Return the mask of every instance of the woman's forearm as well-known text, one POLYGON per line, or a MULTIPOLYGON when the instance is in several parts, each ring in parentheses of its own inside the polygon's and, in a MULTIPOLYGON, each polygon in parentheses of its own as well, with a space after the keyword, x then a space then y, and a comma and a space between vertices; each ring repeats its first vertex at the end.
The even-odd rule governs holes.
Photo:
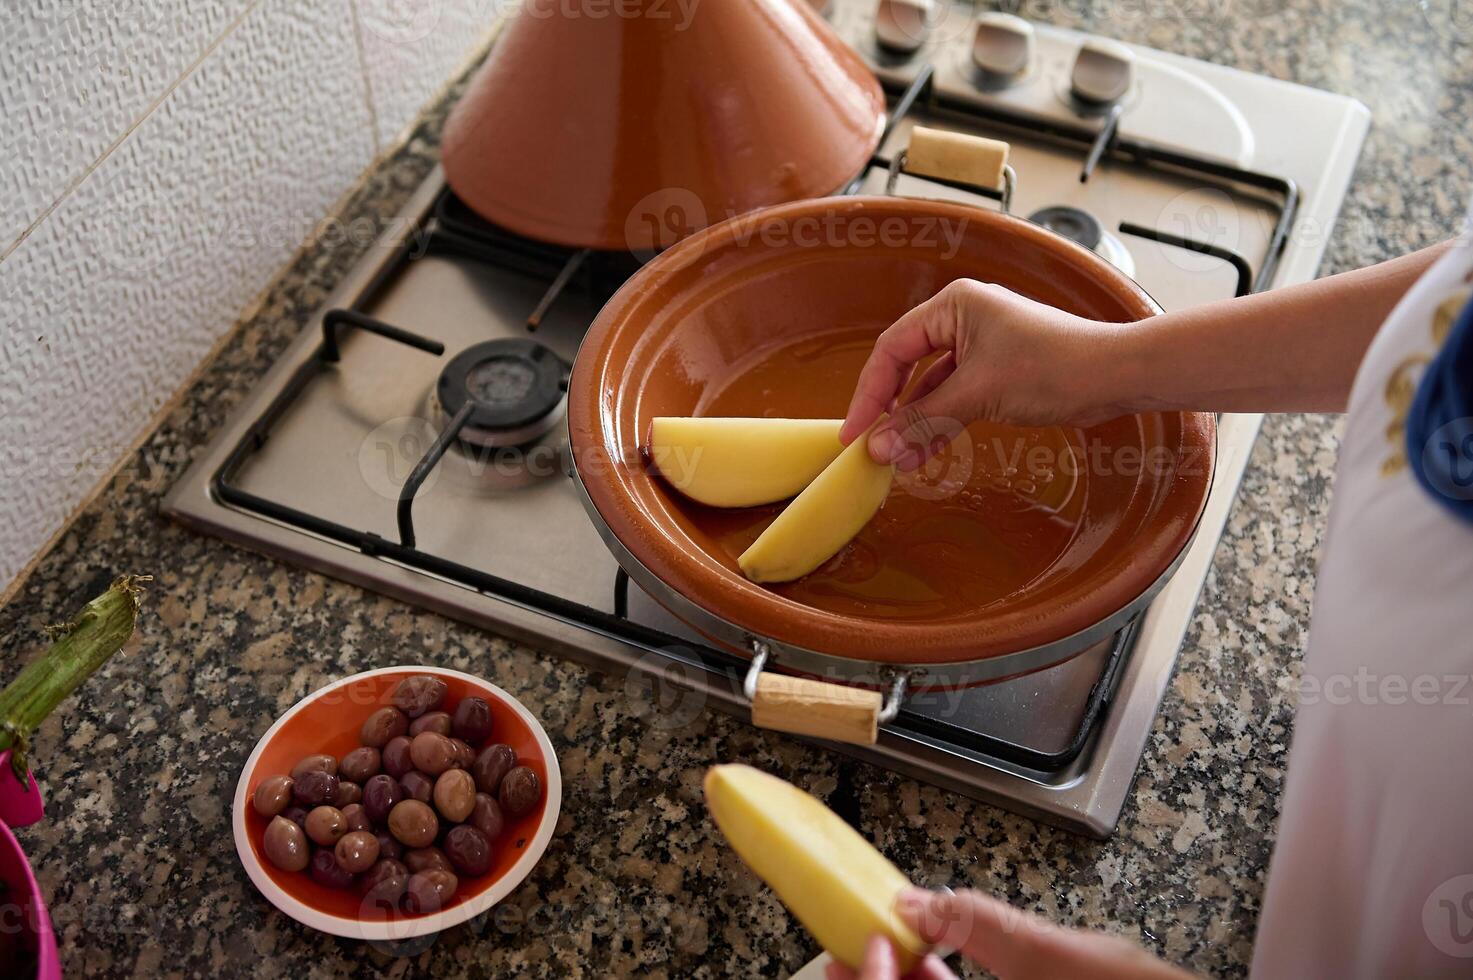
POLYGON ((1343 412, 1357 368, 1380 325, 1408 288, 1450 244, 1444 243, 1378 265, 1303 284, 1162 315, 1124 327, 1116 340, 1116 351, 1125 370, 1110 383, 1120 385, 1120 400, 1138 410, 1204 410, 1228 412, 1343 412))

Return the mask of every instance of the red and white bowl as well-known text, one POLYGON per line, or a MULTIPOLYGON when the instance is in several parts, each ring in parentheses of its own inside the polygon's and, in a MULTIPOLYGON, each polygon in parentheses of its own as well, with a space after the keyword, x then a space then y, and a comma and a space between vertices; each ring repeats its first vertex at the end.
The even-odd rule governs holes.
POLYGON ((526 878, 548 847, 560 810, 562 780, 553 747, 540 723, 521 703, 499 687, 465 673, 436 667, 406 666, 374 670, 343 678, 305 697, 282 715, 261 738, 242 769, 234 800, 232 822, 237 853, 252 882, 275 907, 301 923, 327 933, 354 939, 397 941, 438 932, 471 919, 500 902, 526 878), (489 703, 493 721, 491 740, 512 745, 520 763, 536 771, 544 787, 542 807, 509 824, 493 847, 493 867, 483 877, 462 879, 450 903, 435 913, 418 915, 368 906, 356 890, 331 889, 319 884, 305 872, 287 872, 266 861, 262 840, 267 823, 249 803, 257 783, 272 775, 287 774, 302 756, 328 752, 340 758, 358 745, 358 729, 370 713, 390 703, 393 689, 403 678, 418 674, 435 675, 447 684, 447 704, 455 704, 464 696, 479 696, 489 703))

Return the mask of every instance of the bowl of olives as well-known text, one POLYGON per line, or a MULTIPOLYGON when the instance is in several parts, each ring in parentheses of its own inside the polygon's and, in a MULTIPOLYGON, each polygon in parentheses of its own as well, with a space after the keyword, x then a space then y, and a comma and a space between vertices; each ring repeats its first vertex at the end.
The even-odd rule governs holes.
POLYGON ((237 852, 252 882, 282 913, 325 933, 366 940, 400 940, 443 930, 476 916, 505 898, 529 874, 549 844, 560 811, 561 781, 557 760, 545 730, 523 705, 500 688, 466 673, 413 665, 375 670, 344 678, 307 696, 282 715, 261 738, 245 765, 236 789, 232 819, 237 852))

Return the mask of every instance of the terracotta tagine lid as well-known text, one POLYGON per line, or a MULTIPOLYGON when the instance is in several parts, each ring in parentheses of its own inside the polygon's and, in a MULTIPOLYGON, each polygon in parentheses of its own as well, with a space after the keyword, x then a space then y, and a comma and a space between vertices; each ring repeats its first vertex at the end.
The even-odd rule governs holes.
POLYGON ((877 79, 805 0, 625 0, 594 6, 561 0, 525 0, 446 123, 442 153, 447 182, 472 209, 496 224, 532 238, 572 246, 638 251, 665 247, 701 227, 754 208, 832 193, 859 172, 879 141, 886 105, 877 79))

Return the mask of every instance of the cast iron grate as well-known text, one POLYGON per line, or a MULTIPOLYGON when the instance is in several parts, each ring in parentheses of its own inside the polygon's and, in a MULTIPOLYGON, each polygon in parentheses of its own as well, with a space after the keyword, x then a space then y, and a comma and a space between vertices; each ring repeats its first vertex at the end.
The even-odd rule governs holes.
MULTIPOLYGON (((235 482, 244 464, 269 438, 274 426, 321 373, 339 361, 341 333, 358 329, 437 357, 444 354, 443 344, 349 308, 323 314, 321 343, 237 443, 212 478, 212 491, 221 502, 387 561, 403 565, 603 635, 662 658, 726 677, 738 691, 748 662, 734 653, 699 645, 630 620, 628 612, 629 577, 621 568, 613 581, 612 614, 424 551, 416 547, 411 508, 417 487, 453 442, 449 426, 416 466, 398 501, 397 520, 401 540, 393 541, 249 492, 235 482)), ((642 264, 637 255, 566 248, 523 238, 483 220, 447 189, 437 201, 423 235, 408 236, 357 305, 370 306, 381 288, 409 263, 425 255, 451 254, 513 270, 550 283, 526 324, 531 331, 566 289, 577 289, 601 303, 642 264)), ((1268 250, 1255 278, 1247 259, 1228 250, 1124 222, 1120 232, 1197 251, 1228 261, 1238 273, 1238 294, 1264 289, 1271 279, 1297 208, 1298 192, 1293 182, 1121 139, 1111 116, 1098 132, 968 107, 962 115, 1078 143, 1084 152, 1083 181, 1105 156, 1170 169, 1277 194, 1282 201, 1268 250)), ((1042 772, 1057 772, 1080 756, 1103 715, 1134 642, 1138 618, 1116 634, 1101 674, 1090 691, 1078 730, 1061 751, 1045 752, 903 709, 888 730, 915 733, 971 752, 1042 772)), ((936 98, 929 68, 904 90, 896 92, 885 135, 920 105, 933 114, 958 111, 936 98)), ((936 181, 1000 200, 996 189, 936 181)), ((877 153, 864 169, 888 169, 891 161, 877 153)), ((843 192, 858 192, 862 172, 843 192)))

